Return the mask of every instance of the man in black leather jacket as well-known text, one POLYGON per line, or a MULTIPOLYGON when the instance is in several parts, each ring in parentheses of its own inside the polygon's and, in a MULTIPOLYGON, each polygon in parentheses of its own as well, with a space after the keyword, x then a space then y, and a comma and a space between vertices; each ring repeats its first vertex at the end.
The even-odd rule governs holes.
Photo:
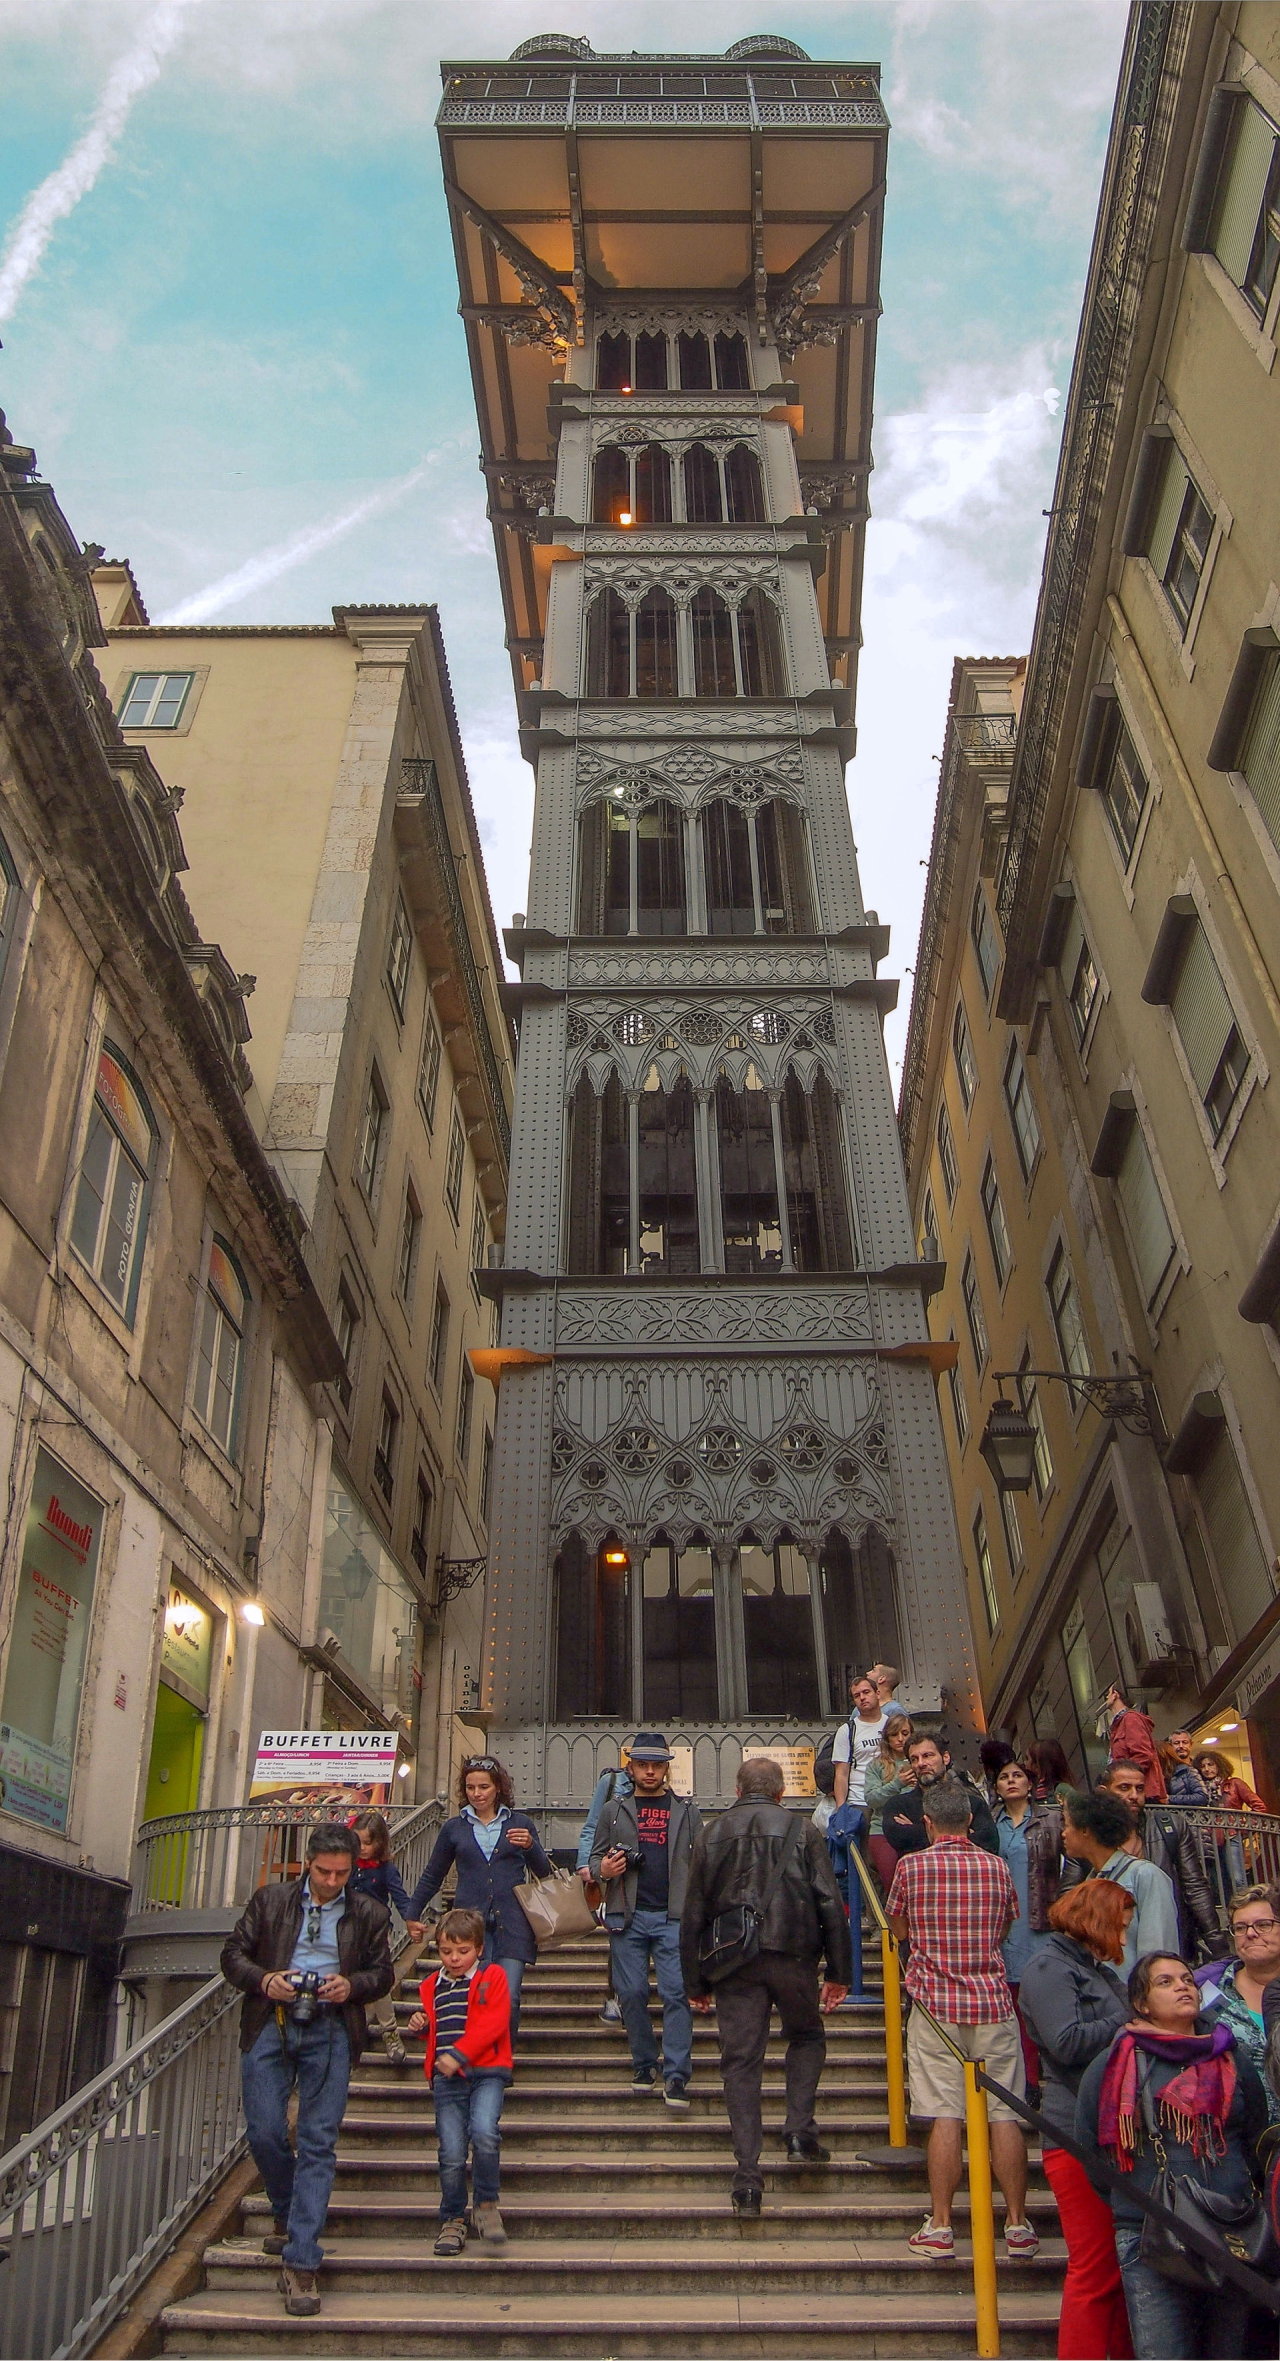
POLYGON ((814 2108, 826 2047, 821 2017, 846 1998, 851 1974, 851 1937, 825 1841, 805 1815, 760 1924, 760 1947, 753 1959, 710 1985, 698 1957, 704 1937, 719 1913, 741 1904, 760 1909, 793 1823, 781 1802, 785 1782, 778 1764, 759 1758, 740 1765, 736 1804, 698 1835, 690 1865, 680 1932, 682 1970, 693 2010, 706 2014, 715 2006, 726 2099, 736 2160, 731 2200, 738 2215, 757 2218, 761 2210, 762 2076, 772 2007, 776 2006, 787 2038, 785 2146, 791 2161, 813 2164, 827 2161, 830 2153, 818 2142, 814 2108), (819 1998, 818 1962, 825 1956, 825 1977, 819 1998))
POLYGON ((950 1775, 964 1786, 971 1804, 970 1840, 993 1854, 999 1854, 999 1841, 992 1813, 982 1792, 963 1772, 953 1769, 950 1753, 943 1738, 920 1737, 913 1740, 908 1748, 908 1758, 916 1778, 916 1787, 892 1806, 885 1804, 882 1816, 882 1835, 900 1856, 927 1849, 928 1839, 924 1825, 924 1796, 929 1785, 950 1775))
POLYGON ((1133 1763, 1110 1763, 1097 1780, 1098 1788, 1114 1795, 1129 1813, 1141 1845, 1140 1856, 1165 1871, 1173 1884, 1183 1957, 1194 1964, 1201 1941, 1210 1957, 1226 1957, 1232 1947, 1220 1924, 1202 1848, 1203 1836, 1167 1807, 1146 1801, 1143 1771, 1133 1763))

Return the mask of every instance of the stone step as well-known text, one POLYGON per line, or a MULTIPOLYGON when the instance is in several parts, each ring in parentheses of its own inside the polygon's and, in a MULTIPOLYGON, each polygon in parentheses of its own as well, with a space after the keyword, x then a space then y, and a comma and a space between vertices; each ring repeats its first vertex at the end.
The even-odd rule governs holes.
MULTIPOLYGON (((920 2291, 824 2296, 741 2294, 731 2287, 703 2295, 647 2295, 642 2317, 623 2316, 606 2302, 597 2310, 576 2301, 572 2282, 556 2295, 520 2297, 509 2274, 485 2274, 482 2292, 466 2294, 341 2292, 328 2294, 319 2318, 291 2319, 251 2288, 201 2292, 167 2308, 160 2317, 164 2352, 175 2355, 254 2355, 285 2350, 317 2356, 494 2356, 582 2356, 584 2361, 685 2357, 752 2355, 756 2361, 794 2361, 794 2356, 896 2355, 903 2361, 936 2361, 939 2354, 962 2356, 976 2352, 973 2295, 960 2266, 936 2266, 954 2285, 920 2291)), ((1007 2349, 1032 2357, 1055 2351, 1060 2298, 1056 2289, 1040 2289, 1031 2266, 1020 2266, 1023 2282, 1002 2300, 1001 2315, 1007 2349)))
MULTIPOLYGON (((701 2109, 691 2103, 698 2095, 695 2085, 688 2113, 667 2108, 662 2098, 639 2098, 608 2113, 569 2118, 557 2110, 503 2118, 502 2145, 504 2160, 553 2148, 589 2155, 636 2148, 638 2143, 655 2143, 665 2149, 673 2139, 686 2139, 699 2151, 710 2145, 723 2153, 728 2143, 728 2126, 722 2099, 704 2094, 701 2109)), ((348 2109, 339 2145, 339 2159, 365 2161, 392 2152, 403 2157, 435 2150, 435 2117, 428 2104, 415 2114, 398 2115, 392 2122, 348 2109)), ((821 2138, 838 2152, 867 2139, 873 2129, 888 2123, 871 2093, 863 2106, 819 2106, 818 2122, 821 2138)), ((766 2141, 780 2141, 786 2108, 779 2100, 763 2109, 766 2141)))
MULTIPOLYGON (((624 2071, 619 2065, 610 2075, 572 2081, 535 2074, 521 2060, 515 2082, 509 2087, 503 2110, 504 2128, 511 2127, 530 2113, 553 2108, 576 2120, 597 2121, 602 2112, 628 2111, 641 2101, 632 2091, 629 2063, 624 2071)), ((347 2121, 358 2115, 385 2127, 430 2109, 430 2096, 420 2069, 406 2071, 397 2081, 374 2085, 364 2079, 351 2085, 347 2121)), ((827 2068, 820 2084, 823 2102, 855 2103, 884 2093, 884 2072, 871 2065, 827 2068)), ((701 2060, 688 2094, 693 2111, 705 2111, 708 2106, 724 2109, 723 2080, 714 2066, 704 2070, 701 2060)), ((761 2088, 765 2102, 784 2102, 785 2084, 781 2074, 766 2077, 761 2088)))
MULTIPOLYGON (((550 2150, 541 2154, 502 2154, 503 2196, 589 2199, 608 2213, 648 2197, 670 2206, 691 2193, 711 2203, 725 2198, 733 2173, 732 2157, 725 2143, 703 2154, 674 2147, 665 2154, 613 2152, 602 2158, 550 2150)), ((328 2215, 334 2230, 365 2229, 393 2216, 410 2220, 436 2206, 438 2186, 434 2149, 404 2157, 339 2157, 328 2215)), ((766 2147, 760 2163, 765 2189, 814 2203, 859 2204, 866 2185, 866 2171, 852 2146, 823 2165, 794 2165, 766 2147)), ((923 2200, 924 2182, 914 2166, 909 2186, 923 2200)))

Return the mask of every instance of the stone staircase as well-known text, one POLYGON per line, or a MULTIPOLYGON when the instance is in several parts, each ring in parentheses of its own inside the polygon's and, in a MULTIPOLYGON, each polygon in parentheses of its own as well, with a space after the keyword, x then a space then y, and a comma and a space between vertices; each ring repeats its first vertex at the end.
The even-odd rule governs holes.
MULTIPOLYGON (((968 2238, 958 2238, 954 2265, 917 2261, 904 2242, 927 2210, 922 2154, 911 2149, 899 2165, 881 2159, 887 2136, 883 2023, 875 2010, 838 2012, 828 2020, 828 2056, 817 2112, 831 2164, 806 2170, 782 2159, 782 2042, 771 2039, 765 2075, 766 2189, 761 2220, 740 2223, 729 2208, 730 2154, 713 2019, 697 2019, 690 2114, 632 2094, 624 2031, 598 2021, 607 1981, 603 1936, 556 1952, 527 1974, 515 2072, 503 2115, 502 2208, 511 2244, 495 2256, 472 2247, 455 2263, 432 2257, 438 2199, 433 2121, 419 2061, 397 2071, 371 2046, 352 2082, 325 2242, 321 2317, 287 2319, 260 2239, 269 2225, 264 2197, 246 2200, 239 2234, 205 2249, 204 2287, 162 2313, 163 2351, 175 2355, 254 2355, 286 2348, 318 2355, 749 2356, 758 2361, 824 2354, 963 2355, 976 2351, 968 2238)), ((1001 2323, 1006 2356, 1054 2353, 1064 2255, 1052 2199, 1034 2171, 1030 2206, 1044 2243, 1033 2263, 1008 2263, 998 2239, 1001 2323)))

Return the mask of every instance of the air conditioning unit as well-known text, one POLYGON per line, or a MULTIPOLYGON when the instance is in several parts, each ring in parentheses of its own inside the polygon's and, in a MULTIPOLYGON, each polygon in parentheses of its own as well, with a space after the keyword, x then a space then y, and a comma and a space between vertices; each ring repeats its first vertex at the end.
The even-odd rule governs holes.
POLYGON ((1138 1681, 1144 1687, 1164 1688, 1177 1683, 1189 1663, 1188 1652, 1176 1643, 1161 1586, 1157 1583, 1134 1582, 1125 1616, 1125 1633, 1138 1681))

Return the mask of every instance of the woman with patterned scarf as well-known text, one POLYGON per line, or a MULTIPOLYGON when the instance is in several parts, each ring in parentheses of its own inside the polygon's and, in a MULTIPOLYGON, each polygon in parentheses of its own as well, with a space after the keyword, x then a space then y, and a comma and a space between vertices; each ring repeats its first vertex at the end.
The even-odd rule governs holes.
MULTIPOLYGON (((1199 1994, 1190 1971, 1179 1956, 1149 1952, 1136 1963, 1127 1984, 1133 2019, 1083 2075, 1077 2106, 1076 2138, 1149 2193, 1160 2173, 1159 2147, 1174 2177, 1200 2181, 1243 2201, 1253 2197, 1256 2178, 1255 2143, 1267 2120, 1267 2102, 1258 2075, 1221 2018, 1211 2026, 1199 2017, 1199 1994)), ((1110 2192, 1121 2272, 1137 2361, 1231 2361, 1250 2352, 1250 2306, 1229 2284, 1213 2295, 1179 2285, 1139 2258, 1144 2217, 1122 2189, 1110 2192)))

